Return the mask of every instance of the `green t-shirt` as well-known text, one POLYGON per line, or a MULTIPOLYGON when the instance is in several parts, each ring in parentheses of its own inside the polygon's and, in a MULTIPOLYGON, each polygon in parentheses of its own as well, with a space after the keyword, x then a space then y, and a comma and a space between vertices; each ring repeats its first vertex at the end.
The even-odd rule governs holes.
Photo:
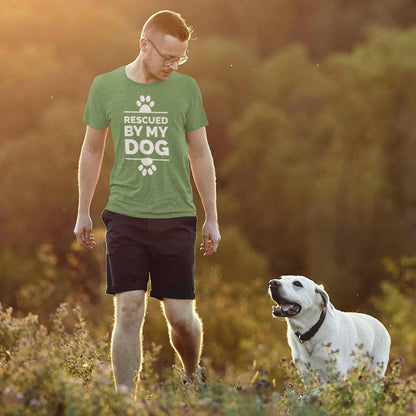
POLYGON ((166 81, 158 81, 146 84, 137 83, 127 77, 124 66, 111 72, 96 77, 91 87, 84 117, 84 123, 96 129, 103 129, 111 125, 115 151, 115 161, 110 178, 111 192, 106 209, 129 216, 143 218, 170 218, 196 215, 192 192, 188 151, 185 132, 195 130, 208 124, 199 88, 194 78, 173 71, 166 81))

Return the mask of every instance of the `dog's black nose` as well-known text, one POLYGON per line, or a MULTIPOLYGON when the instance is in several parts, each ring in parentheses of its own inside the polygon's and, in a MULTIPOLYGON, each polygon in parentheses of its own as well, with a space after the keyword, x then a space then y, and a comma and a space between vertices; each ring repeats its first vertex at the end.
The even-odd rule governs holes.
POLYGON ((277 287, 281 285, 281 282, 279 280, 275 279, 271 280, 269 282, 269 287, 277 287))

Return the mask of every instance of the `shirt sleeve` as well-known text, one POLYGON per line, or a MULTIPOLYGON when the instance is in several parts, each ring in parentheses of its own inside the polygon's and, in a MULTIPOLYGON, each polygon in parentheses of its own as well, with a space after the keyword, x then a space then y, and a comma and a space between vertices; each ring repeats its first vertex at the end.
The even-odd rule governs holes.
POLYGON ((195 80, 192 79, 192 83, 190 95, 191 95, 189 108, 188 109, 185 127, 185 131, 192 131, 208 125, 208 121, 203 104, 202 97, 200 90, 195 80))
POLYGON ((102 98, 102 92, 100 87, 99 78, 95 78, 90 89, 89 95, 83 118, 83 122, 89 126, 95 129, 100 130, 106 128, 110 124, 107 115, 104 102, 102 98))

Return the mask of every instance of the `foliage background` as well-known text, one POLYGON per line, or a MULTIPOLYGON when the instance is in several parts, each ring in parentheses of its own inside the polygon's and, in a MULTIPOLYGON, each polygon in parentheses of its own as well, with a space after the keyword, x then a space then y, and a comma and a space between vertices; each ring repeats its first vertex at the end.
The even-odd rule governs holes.
MULTIPOLYGON (((202 3, 188 0, 141 2, 137 1, 59 0, 2 0, 0 7, 0 231, 0 302, 21 317, 32 311, 45 324, 61 302, 81 305, 94 338, 108 341, 112 323, 112 298, 104 295, 104 236, 100 217, 109 193, 108 178, 113 156, 110 136, 101 177, 93 203, 93 217, 99 244, 91 254, 78 249, 72 234, 77 208, 76 170, 84 129, 82 117, 90 84, 95 76, 132 61, 138 53, 138 31, 150 13, 167 8, 177 10, 196 28, 189 54, 191 58, 182 71, 198 79, 210 123, 208 133, 218 172, 219 208, 223 239, 217 256, 197 259, 198 310, 205 324, 204 361, 222 374, 250 369, 254 360, 282 377, 275 363, 290 353, 285 339, 285 323, 272 319, 267 289, 268 279, 284 274, 303 274, 326 286, 337 308, 372 313, 384 321, 393 337, 392 358, 405 357, 404 373, 410 375, 416 370, 414 300, 416 240, 416 119, 416 7, 411 0, 285 1, 208 0, 202 3)), ((152 343, 163 346, 155 367, 168 368, 174 360, 157 301, 149 300, 144 346, 149 350, 152 343)), ((199 226, 204 221, 198 198, 199 226)))

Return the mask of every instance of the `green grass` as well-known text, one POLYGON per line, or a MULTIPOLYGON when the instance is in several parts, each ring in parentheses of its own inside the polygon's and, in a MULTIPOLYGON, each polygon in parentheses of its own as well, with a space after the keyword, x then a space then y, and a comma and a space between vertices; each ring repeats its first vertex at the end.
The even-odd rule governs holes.
POLYGON ((76 308, 69 313, 63 304, 51 319, 50 330, 39 324, 37 317, 32 315, 22 318, 14 318, 11 310, 0 310, 0 416, 51 415, 199 415, 278 415, 320 415, 392 415, 396 416, 416 414, 416 377, 401 379, 402 360, 393 361, 385 379, 379 379, 364 365, 359 366, 344 380, 339 380, 335 374, 327 386, 321 387, 315 378, 311 377, 306 384, 299 377, 293 364, 286 360, 269 365, 282 367, 287 375, 282 390, 267 370, 252 366, 250 370, 242 371, 231 369, 226 374, 218 375, 211 368, 206 368, 207 382, 184 383, 182 374, 177 368, 170 369, 161 375, 154 370, 160 348, 154 345, 152 350, 145 353, 143 371, 139 385, 136 399, 125 392, 115 393, 107 345, 98 343, 91 339, 80 309, 76 308))

